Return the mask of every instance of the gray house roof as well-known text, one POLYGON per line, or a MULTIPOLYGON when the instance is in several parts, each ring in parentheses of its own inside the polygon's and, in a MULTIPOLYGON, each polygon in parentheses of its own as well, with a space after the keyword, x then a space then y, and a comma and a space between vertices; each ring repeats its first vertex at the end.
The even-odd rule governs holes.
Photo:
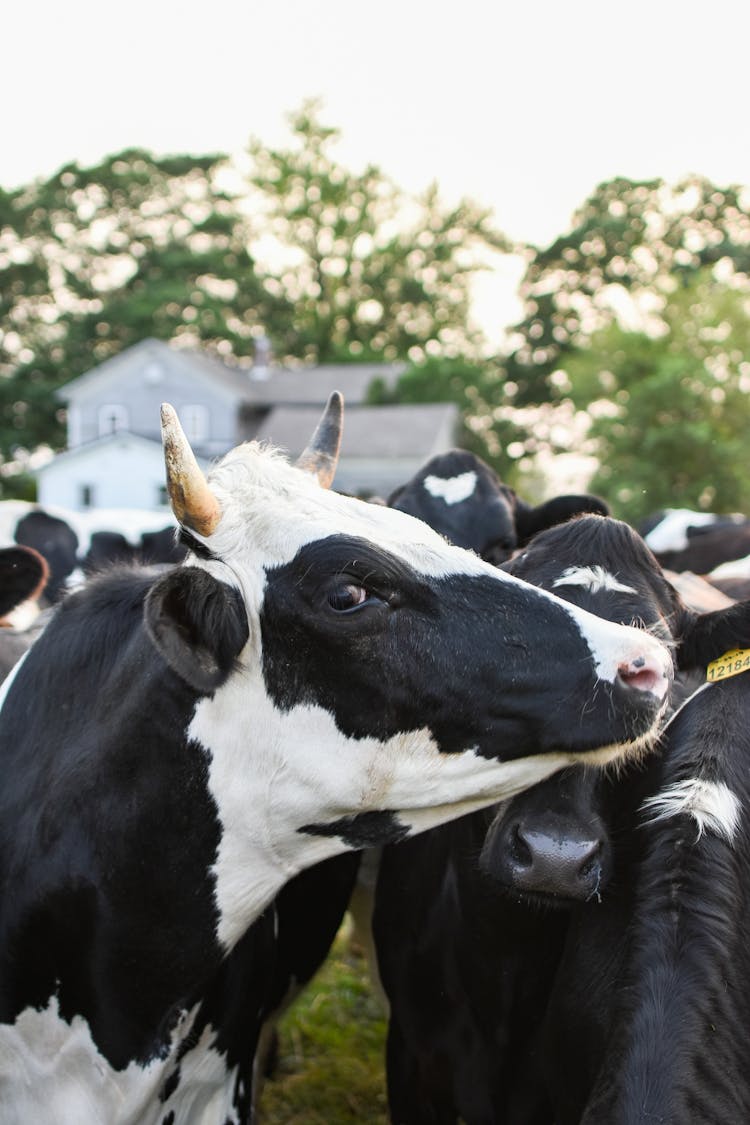
POLYGON ((115 383, 136 368, 141 369, 150 364, 159 364, 172 371, 181 371, 221 388, 238 402, 267 408, 278 404, 323 405, 332 389, 341 389, 349 406, 364 402, 370 385, 374 379, 381 379, 389 389, 393 388, 405 368, 405 364, 365 363, 333 364, 307 367, 289 368, 272 365, 264 378, 255 378, 252 365, 225 364, 213 356, 193 349, 175 348, 154 338, 146 338, 67 383, 56 392, 58 398, 73 403, 87 393, 92 386, 100 388, 108 382, 115 383))
POLYGON ((228 366, 212 356, 192 349, 175 348, 154 338, 147 338, 121 352, 67 383, 56 391, 56 396, 64 401, 75 402, 86 395, 93 386, 99 388, 108 383, 117 383, 120 379, 127 378, 131 370, 147 368, 152 363, 173 371, 186 373, 225 390, 228 396, 239 401, 257 401, 247 369, 228 366))
MULTIPOLYGON (((436 442, 446 435, 450 444, 458 418, 458 408, 453 404, 430 404, 390 406, 349 406, 345 404, 341 459, 410 459, 425 460, 432 455, 436 442)), ((256 439, 280 446, 294 456, 300 455, 308 443, 320 416, 319 407, 279 406, 270 413, 257 432, 256 439)))
POLYGON ((249 373, 253 402, 266 405, 317 405, 324 404, 332 390, 342 390, 348 406, 364 403, 371 383, 376 379, 381 379, 389 389, 393 388, 405 368, 404 364, 360 363, 354 364, 333 364, 292 369, 270 368, 270 376, 264 380, 253 380, 251 368, 249 373))

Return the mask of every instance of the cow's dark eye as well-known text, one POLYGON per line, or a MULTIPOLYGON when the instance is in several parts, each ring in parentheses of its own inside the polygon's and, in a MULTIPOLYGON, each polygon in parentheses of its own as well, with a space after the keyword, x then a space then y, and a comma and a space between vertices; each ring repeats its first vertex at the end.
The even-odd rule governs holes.
POLYGON ((347 612, 358 609, 368 604, 373 604, 381 601, 363 587, 355 583, 344 583, 331 590, 328 595, 328 601, 331 608, 338 612, 347 612))

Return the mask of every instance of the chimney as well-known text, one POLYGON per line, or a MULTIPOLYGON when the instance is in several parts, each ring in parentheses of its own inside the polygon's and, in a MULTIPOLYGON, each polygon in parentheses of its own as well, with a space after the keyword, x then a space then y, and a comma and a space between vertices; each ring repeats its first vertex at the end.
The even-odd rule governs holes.
POLYGON ((255 339, 253 365, 250 371, 250 378, 254 381, 265 381, 269 379, 270 375, 271 351, 271 344, 269 339, 266 335, 262 335, 255 339))

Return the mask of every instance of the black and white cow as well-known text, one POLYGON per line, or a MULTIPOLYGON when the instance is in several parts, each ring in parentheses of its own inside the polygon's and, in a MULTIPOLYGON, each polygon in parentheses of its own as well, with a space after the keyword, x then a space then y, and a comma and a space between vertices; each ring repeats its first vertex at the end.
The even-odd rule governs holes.
POLYGON ((654 1120, 670 1125, 714 1125, 750 1119, 750 1075, 748 1045, 750 1026, 750 955, 747 938, 750 921, 750 837, 747 818, 750 807, 750 694, 745 674, 708 685, 694 694, 677 714, 665 733, 661 751, 644 772, 625 778, 615 797, 612 786, 602 785, 599 808, 609 824, 614 846, 615 874, 600 906, 575 909, 547 1020, 543 1055, 559 1124, 628 1125, 654 1120))
MULTIPOLYGON (((579 768, 556 776, 499 807, 495 816, 487 809, 384 850, 377 887, 374 926, 381 978, 390 1002, 387 1060, 390 1112, 395 1125, 502 1122, 512 1125, 547 1125, 553 1119, 552 1104, 543 1083, 540 1030, 565 938, 567 914, 537 910, 537 906, 599 899, 609 879, 612 865, 609 822, 595 808, 594 775, 579 768)), ((624 523, 599 517, 582 517, 538 535, 507 569, 612 620, 637 623, 676 646, 677 666, 687 669, 704 665, 736 643, 750 640, 750 605, 699 615, 685 606, 638 535, 624 523)), ((614 801, 619 786, 611 786, 614 801)))
POLYGON ((263 994, 256 964, 273 953, 273 900, 296 871, 366 842, 402 838, 513 793, 575 761, 605 764, 641 751, 659 731, 672 665, 666 646, 638 629, 610 624, 493 568, 404 514, 337 495, 319 486, 332 480, 341 404, 335 395, 311 449, 297 468, 251 442, 232 451, 204 479, 171 408, 162 410, 168 488, 189 554, 185 563, 156 578, 144 571, 106 574, 64 600, 44 633, 6 681, 0 694, 0 1097, 6 1122, 116 1122, 248 1121, 252 1064, 263 994))
POLYGON ((390 506, 421 519, 452 542, 474 551, 488 561, 499 564, 507 560, 516 548, 523 545, 538 531, 566 521, 575 515, 588 512, 606 515, 609 509, 603 500, 593 495, 562 495, 537 506, 532 506, 520 499, 512 488, 502 483, 495 472, 472 452, 456 449, 431 458, 412 480, 395 491, 387 500, 390 506))
POLYGON ((741 514, 721 515, 684 509, 668 509, 654 514, 639 528, 646 541, 663 567, 679 572, 690 571, 699 575, 707 574, 723 563, 750 555, 750 520, 741 514))
POLYGON ((171 514, 137 509, 91 509, 75 511, 57 507, 46 508, 31 502, 11 500, 0 502, 0 544, 9 545, 15 543, 36 549, 47 562, 50 571, 44 597, 54 604, 72 586, 79 584, 83 577, 116 564, 171 564, 183 560, 187 551, 177 538, 177 527, 171 514))

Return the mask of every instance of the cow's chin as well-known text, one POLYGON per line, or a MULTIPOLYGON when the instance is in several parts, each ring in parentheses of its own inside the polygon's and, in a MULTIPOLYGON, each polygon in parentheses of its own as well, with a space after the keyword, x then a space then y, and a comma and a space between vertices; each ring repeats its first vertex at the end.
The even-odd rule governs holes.
POLYGON ((661 722, 656 722, 648 732, 632 740, 613 744, 588 751, 577 752, 571 755, 571 764, 577 764, 605 770, 610 774, 617 774, 629 765, 641 763, 658 746, 662 729, 661 722))

